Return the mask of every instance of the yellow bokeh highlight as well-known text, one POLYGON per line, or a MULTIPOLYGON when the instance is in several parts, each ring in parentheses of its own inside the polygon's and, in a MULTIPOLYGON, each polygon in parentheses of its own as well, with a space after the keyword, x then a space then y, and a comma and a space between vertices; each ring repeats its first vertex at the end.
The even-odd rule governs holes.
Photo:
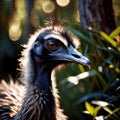
POLYGON ((52 13, 54 11, 55 7, 54 3, 51 1, 44 1, 42 4, 42 10, 46 13, 52 13))
POLYGON ((67 6, 70 2, 70 0, 56 0, 57 4, 62 7, 63 7, 67 6))
POLYGON ((110 63, 109 68, 113 69, 111 68, 114 68, 114 66, 115 65, 111 64, 110 63))
POLYGON ((118 68, 115 69, 117 73, 120 73, 120 69, 118 68))
POLYGON ((12 21, 9 26, 9 36, 12 41, 16 41, 20 39, 18 38, 20 38, 22 34, 22 30, 20 26, 20 21, 12 21))

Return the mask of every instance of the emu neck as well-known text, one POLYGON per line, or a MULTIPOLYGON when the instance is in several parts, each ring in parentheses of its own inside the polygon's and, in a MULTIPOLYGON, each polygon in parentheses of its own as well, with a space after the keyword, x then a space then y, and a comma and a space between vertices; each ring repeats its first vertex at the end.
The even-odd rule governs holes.
POLYGON ((39 88, 42 88, 51 87, 51 74, 52 70, 50 66, 46 67, 45 65, 39 65, 38 67, 37 65, 34 75, 33 82, 33 86, 35 86, 39 88))
POLYGON ((56 105, 54 96, 52 92, 51 79, 51 74, 52 70, 51 68, 47 68, 44 66, 37 66, 35 70, 35 73, 33 79, 33 85, 29 88, 27 88, 26 94, 24 99, 23 104, 20 111, 18 113, 15 120, 47 120, 56 120, 56 105))

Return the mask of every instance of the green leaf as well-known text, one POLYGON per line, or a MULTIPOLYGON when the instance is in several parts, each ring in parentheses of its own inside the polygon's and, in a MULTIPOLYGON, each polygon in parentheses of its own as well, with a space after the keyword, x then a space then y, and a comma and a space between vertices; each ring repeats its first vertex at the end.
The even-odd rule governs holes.
POLYGON ((94 118, 96 116, 101 108, 101 106, 97 106, 96 108, 95 106, 94 113, 94 118))
POLYGON ((94 117, 96 116, 98 112, 101 108, 101 106, 93 107, 90 103, 86 102, 85 101, 85 106, 87 110, 90 114, 91 115, 94 117))
POLYGON ((82 39, 80 40, 82 40, 92 45, 93 45, 93 44, 88 37, 87 38, 84 34, 79 31, 73 28, 69 27, 68 28, 68 29, 79 37, 82 39))
POLYGON ((109 36, 112 38, 113 38, 120 33, 120 26, 119 26, 114 30, 113 30, 109 36))
POLYGON ((110 114, 112 114, 113 111, 108 107, 106 106, 102 108, 110 114))
POLYGON ((111 116, 115 116, 114 117, 119 119, 119 116, 115 113, 118 112, 119 114, 120 108, 116 108, 115 110, 111 110, 110 108, 105 106, 105 107, 102 108, 109 113, 106 117, 106 118, 110 118, 111 116))
POLYGON ((109 37, 111 36, 109 36, 105 33, 101 31, 98 33, 108 42, 114 47, 118 49, 119 52, 120 50, 120 46, 118 46, 117 42, 116 42, 111 38, 109 37))
POLYGON ((94 107, 92 105, 87 102, 85 102, 85 106, 87 110, 90 114, 91 115, 93 116, 94 114, 94 107))
POLYGON ((119 119, 120 118, 118 114, 117 116, 117 113, 120 113, 120 107, 118 108, 117 108, 114 110, 113 110, 112 114, 117 118, 119 119))

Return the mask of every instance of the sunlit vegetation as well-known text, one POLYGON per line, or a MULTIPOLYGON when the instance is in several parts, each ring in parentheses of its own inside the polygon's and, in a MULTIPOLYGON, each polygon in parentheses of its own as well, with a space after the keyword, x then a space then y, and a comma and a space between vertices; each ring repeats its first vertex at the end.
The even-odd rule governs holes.
POLYGON ((119 120, 120 116, 120 9, 119 11, 120 1, 118 0, 113 0, 114 13, 116 25, 116 29, 114 29, 109 35, 104 31, 96 29, 92 29, 91 31, 87 31, 82 28, 79 17, 80 17, 78 10, 78 1, 76 0, 29 0, 2 0, 0 4, 0 18, 1 16, 0 23, 0 79, 4 79, 8 81, 11 75, 14 81, 19 77, 19 73, 16 69, 18 68, 18 64, 17 60, 20 56, 20 51, 23 49, 21 45, 27 42, 29 35, 33 33, 37 28, 45 26, 45 21, 49 20, 50 17, 54 17, 56 24, 61 24, 65 26, 70 31, 76 35, 80 40, 81 44, 78 49, 84 55, 88 57, 91 61, 91 68, 84 67, 80 65, 73 64, 69 64, 64 68, 57 73, 57 81, 60 97, 61 95, 61 104, 65 111, 65 113, 69 118, 71 120, 106 120, 119 120))

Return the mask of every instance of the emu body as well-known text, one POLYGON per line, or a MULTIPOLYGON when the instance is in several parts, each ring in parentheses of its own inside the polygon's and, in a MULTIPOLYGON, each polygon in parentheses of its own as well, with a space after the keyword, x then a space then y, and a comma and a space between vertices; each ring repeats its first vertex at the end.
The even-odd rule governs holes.
POLYGON ((69 35, 64 28, 56 26, 50 26, 37 31, 36 33, 31 36, 28 43, 25 47, 24 51, 22 52, 22 56, 24 56, 20 59, 21 73, 22 73, 24 77, 23 78, 25 81, 25 96, 24 94, 20 88, 23 87, 17 83, 15 85, 12 81, 10 84, 6 84, 5 82, 1 82, 0 87, 0 120, 67 120, 67 117, 63 114, 63 110, 61 108, 60 110, 59 99, 59 95, 58 97, 56 86, 54 81, 54 84, 51 78, 51 74, 54 68, 60 64, 74 62, 88 66, 90 65, 90 63, 88 59, 75 50, 74 41, 75 41, 73 36, 69 35))

